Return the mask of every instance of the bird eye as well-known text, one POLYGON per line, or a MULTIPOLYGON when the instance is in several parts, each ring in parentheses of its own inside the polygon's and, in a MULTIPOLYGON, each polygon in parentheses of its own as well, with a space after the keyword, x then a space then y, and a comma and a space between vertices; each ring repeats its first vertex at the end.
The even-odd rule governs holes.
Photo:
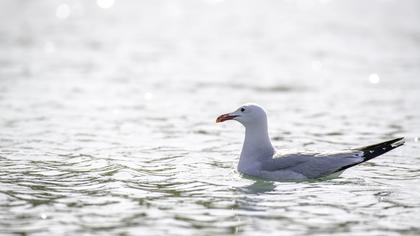
POLYGON ((245 111, 245 108, 241 108, 240 111, 243 112, 245 111))

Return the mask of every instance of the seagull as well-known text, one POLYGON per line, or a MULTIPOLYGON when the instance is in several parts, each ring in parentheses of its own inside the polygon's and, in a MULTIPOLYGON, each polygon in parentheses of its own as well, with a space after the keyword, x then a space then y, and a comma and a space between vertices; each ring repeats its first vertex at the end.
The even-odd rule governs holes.
POLYGON ((241 106, 233 112, 221 115, 216 119, 216 123, 223 122, 229 120, 235 120, 242 124, 245 128, 245 137, 237 169, 241 173, 249 176, 278 181, 298 181, 323 178, 337 177, 345 170, 374 158, 404 144, 405 141, 403 137, 398 138, 372 145, 330 153, 303 153, 281 154, 277 153, 270 140, 268 132, 267 114, 263 107, 253 103, 248 103, 241 106))

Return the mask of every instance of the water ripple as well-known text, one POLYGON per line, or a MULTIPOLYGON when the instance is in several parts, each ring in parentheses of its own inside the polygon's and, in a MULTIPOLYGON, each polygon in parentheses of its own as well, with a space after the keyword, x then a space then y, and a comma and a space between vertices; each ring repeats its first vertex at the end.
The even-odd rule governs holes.
POLYGON ((230 235, 234 234, 255 235, 420 235, 420 212, 419 101, 419 4, 412 2, 375 1, 338 3, 334 1, 286 1, 254 2, 245 0, 238 4, 233 1, 179 1, 166 2, 118 1, 106 9, 91 6, 83 1, 70 1, 66 3, 25 1, 1 1, 0 28, 0 203, 0 235, 230 235), (337 179, 298 182, 273 182, 242 176, 235 170, 243 138, 243 128, 235 123, 214 124, 215 117, 246 101, 264 104, 270 116, 270 134, 276 147, 281 150, 334 150, 360 146, 399 136, 407 136, 406 146, 346 171, 337 179), (57 8, 69 10, 67 17, 56 18, 57 8))

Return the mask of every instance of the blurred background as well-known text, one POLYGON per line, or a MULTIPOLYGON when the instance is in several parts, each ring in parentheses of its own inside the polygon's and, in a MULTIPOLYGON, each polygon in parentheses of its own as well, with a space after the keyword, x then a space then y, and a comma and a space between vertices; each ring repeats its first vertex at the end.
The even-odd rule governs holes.
POLYGON ((326 235, 420 235, 420 157, 419 152, 420 106, 420 2, 388 0, 353 1, 347 0, 156 0, 152 1, 106 0, 0 0, 0 233, 27 235, 212 235, 216 234, 275 235, 326 235), (245 179, 235 171, 243 138, 243 127, 233 122, 214 124, 217 115, 232 111, 244 102, 257 102, 268 110, 271 137, 278 150, 334 150, 365 145, 401 136, 408 140, 405 146, 365 164, 348 170, 341 178, 320 182, 282 183, 245 179))

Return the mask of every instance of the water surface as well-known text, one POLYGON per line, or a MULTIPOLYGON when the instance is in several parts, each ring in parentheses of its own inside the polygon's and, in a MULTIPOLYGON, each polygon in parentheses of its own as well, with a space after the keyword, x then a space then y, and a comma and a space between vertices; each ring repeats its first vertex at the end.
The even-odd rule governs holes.
POLYGON ((0 9, 0 235, 306 235, 420 235, 420 148, 419 144, 420 116, 420 5, 418 1, 266 1, 240 0, 115 1, 113 5, 102 1, 29 1, 1 0, 0 9), (244 102, 256 102, 266 106, 270 120, 270 134, 279 150, 335 150, 369 144, 401 136, 408 138, 406 145, 374 160, 348 170, 339 178, 322 181, 300 182, 272 182, 245 178, 235 171, 243 138, 243 127, 233 122, 214 124, 217 115, 231 111, 244 102))

